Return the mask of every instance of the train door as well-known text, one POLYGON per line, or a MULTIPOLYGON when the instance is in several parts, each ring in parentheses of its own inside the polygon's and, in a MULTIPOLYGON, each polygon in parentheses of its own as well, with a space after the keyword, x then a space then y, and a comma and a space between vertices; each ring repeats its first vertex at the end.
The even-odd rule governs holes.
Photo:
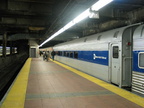
POLYGON ((119 49, 119 45, 115 43, 116 44, 113 43, 111 44, 110 45, 110 57, 109 55, 110 59, 109 57, 110 63, 110 79, 111 83, 113 83, 117 85, 119 85, 120 73, 120 64, 119 49))
POLYGON ((130 27, 128 28, 123 31, 122 38, 121 42, 115 43, 110 43, 109 46, 110 49, 109 54, 110 54, 109 59, 110 63, 109 61, 109 78, 111 82, 112 83, 113 83, 121 87, 131 87, 132 80, 131 82, 132 76, 132 43, 133 32, 135 29, 135 27, 130 27))

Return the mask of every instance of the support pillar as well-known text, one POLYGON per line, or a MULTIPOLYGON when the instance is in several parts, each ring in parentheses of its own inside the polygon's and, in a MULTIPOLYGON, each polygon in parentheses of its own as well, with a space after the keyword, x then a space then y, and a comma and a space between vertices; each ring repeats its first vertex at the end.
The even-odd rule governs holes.
POLYGON ((14 52, 13 43, 13 41, 10 41, 10 54, 11 56, 14 52))
POLYGON ((3 36, 3 50, 2 51, 3 57, 6 57, 6 52, 7 40, 7 33, 5 32, 3 36))

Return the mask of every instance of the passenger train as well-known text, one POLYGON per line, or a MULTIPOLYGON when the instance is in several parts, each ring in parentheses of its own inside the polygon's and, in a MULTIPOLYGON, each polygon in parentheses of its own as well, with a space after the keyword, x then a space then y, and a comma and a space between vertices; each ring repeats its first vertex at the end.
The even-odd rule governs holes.
POLYGON ((68 65, 84 72, 88 74, 103 80, 110 83, 114 84, 122 88, 126 87, 130 87, 133 93, 134 92, 140 94, 144 96, 144 25, 142 24, 134 24, 128 26, 115 29, 108 31, 81 38, 67 42, 62 43, 54 46, 53 49, 57 52, 58 52, 55 58, 58 61, 68 65))

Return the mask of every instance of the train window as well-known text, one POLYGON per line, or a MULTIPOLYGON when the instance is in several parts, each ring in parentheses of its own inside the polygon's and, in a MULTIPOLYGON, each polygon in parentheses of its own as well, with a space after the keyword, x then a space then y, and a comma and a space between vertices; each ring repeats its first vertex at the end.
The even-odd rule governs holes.
POLYGON ((0 56, 2 56, 2 46, 0 46, 0 56))
POLYGON ((66 52, 66 56, 69 57, 69 52, 66 52))
POLYGON ((61 57, 63 54, 63 52, 61 50, 60 53, 61 57))
POLYGON ((115 38, 119 37, 118 36, 119 31, 116 31, 113 37, 115 38))
POLYGON ((113 46, 113 58, 118 58, 119 54, 119 47, 117 46, 113 46))
POLYGON ((58 51, 58 55, 60 55, 60 51, 58 51))
POLYGON ((61 51, 58 51, 58 55, 61 56, 61 51))
POLYGON ((66 52, 64 50, 64 56, 66 56, 66 52))
POLYGON ((17 47, 14 47, 13 49, 13 53, 17 53, 17 47))
POLYGON ((62 51, 58 51, 58 55, 61 56, 62 56, 62 51))
POLYGON ((10 53, 10 47, 6 47, 6 55, 9 55, 10 53))
POLYGON ((138 63, 140 68, 143 68, 144 70, 144 52, 140 52, 139 55, 138 59, 139 57, 139 63, 138 63))
POLYGON ((70 57, 73 58, 73 52, 70 52, 70 57))
POLYGON ((78 58, 78 52, 74 52, 74 58, 78 58))

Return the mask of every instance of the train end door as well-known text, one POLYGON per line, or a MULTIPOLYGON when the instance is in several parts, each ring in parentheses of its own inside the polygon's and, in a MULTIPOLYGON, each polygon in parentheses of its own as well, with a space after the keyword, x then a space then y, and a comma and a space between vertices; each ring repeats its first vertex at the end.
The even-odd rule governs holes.
POLYGON ((109 78, 111 83, 118 85, 120 85, 120 70, 121 72, 120 67, 120 51, 119 44, 113 43, 112 42, 109 46, 110 49, 109 54, 109 78))

